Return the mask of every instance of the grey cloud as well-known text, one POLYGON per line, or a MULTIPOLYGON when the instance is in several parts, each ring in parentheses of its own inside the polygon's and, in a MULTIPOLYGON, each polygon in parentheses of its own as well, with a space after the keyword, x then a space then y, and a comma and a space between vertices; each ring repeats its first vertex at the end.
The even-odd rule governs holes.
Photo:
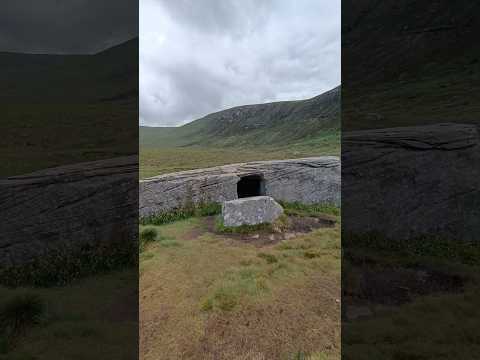
POLYGON ((140 97, 141 116, 145 119, 155 118, 160 113, 164 114, 162 126, 174 126, 178 124, 179 120, 183 122, 193 119, 199 113, 206 113, 211 109, 221 106, 222 100, 221 92, 223 88, 222 81, 195 64, 178 64, 161 70, 167 76, 161 80, 169 84, 170 95, 162 92, 158 92, 154 89, 146 95, 140 97))
POLYGON ((173 1, 163 0, 164 7, 171 17, 183 25, 189 26, 194 30, 202 32, 214 32, 237 37, 241 37, 247 35, 252 29, 261 27, 267 21, 269 14, 269 9, 275 0, 245 0, 241 1, 235 0, 204 0, 200 1, 184 0, 173 1))
POLYGON ((140 122, 145 125, 168 126, 179 125, 218 110, 245 104, 309 98, 335 87, 340 83, 340 0, 265 1, 205 0, 160 1, 143 0, 140 5, 140 122))
POLYGON ((42 0, 7 0, 2 2, 0 17, 0 51, 39 53, 93 53, 127 40, 138 36, 138 0, 42 0))

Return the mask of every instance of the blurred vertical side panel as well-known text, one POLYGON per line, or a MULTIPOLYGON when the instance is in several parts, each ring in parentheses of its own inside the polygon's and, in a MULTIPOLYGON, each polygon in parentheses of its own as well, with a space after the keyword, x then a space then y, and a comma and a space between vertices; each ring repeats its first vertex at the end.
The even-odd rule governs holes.
POLYGON ((359 0, 342 2, 342 351, 342 359, 477 359, 479 349, 478 322, 480 315, 479 269, 480 259, 480 142, 478 128, 480 121, 480 49, 477 45, 480 5, 474 2, 441 0, 426 2, 406 0, 398 1, 359 0))
POLYGON ((0 14, 2 33, 0 40, 0 107, 1 111, 0 130, 0 280, 0 359, 134 359, 138 357, 138 2, 129 0, 106 1, 76 0, 69 2, 18 0, 2 2, 0 14))

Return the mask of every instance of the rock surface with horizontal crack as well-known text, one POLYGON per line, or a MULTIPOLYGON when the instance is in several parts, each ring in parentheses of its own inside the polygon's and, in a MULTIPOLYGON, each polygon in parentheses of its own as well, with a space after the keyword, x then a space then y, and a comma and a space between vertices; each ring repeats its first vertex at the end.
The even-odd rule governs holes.
POLYGON ((429 236, 472 241, 478 241, 480 210, 480 149, 479 134, 475 125, 447 123, 427 126, 405 127, 359 131, 342 134, 342 230, 344 234, 360 234, 374 232, 388 238, 400 240, 429 236))
POLYGON ((24 175, 16 176, 0 180, 0 215, 2 219, 0 223, 0 269, 23 264, 36 257, 43 257, 47 252, 64 249, 64 256, 69 256, 77 249, 84 246, 96 248, 107 247, 117 244, 121 245, 134 242, 137 237, 138 211, 138 156, 127 156, 104 160, 80 163, 43 170, 24 175))

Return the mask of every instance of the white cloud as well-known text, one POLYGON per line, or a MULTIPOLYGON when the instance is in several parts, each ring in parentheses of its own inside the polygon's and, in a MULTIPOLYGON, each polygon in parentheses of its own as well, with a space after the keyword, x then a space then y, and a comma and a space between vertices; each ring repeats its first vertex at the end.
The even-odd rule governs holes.
POLYGON ((182 124, 212 112, 238 105, 284 100, 311 98, 340 84, 340 0, 304 0, 300 1, 280 0, 205 0, 199 1, 141 0, 140 6, 140 122, 145 125, 170 126, 182 124))

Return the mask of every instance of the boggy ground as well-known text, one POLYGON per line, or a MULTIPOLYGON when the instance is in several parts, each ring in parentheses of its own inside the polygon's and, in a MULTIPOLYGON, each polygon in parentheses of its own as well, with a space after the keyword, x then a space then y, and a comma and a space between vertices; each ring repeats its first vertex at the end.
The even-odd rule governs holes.
POLYGON ((280 239, 281 234, 274 234, 276 241, 263 241, 270 236, 263 232, 244 234, 228 234, 217 231, 212 216, 178 221, 169 225, 154 226, 159 234, 156 240, 148 243, 140 255, 140 359, 338 359, 340 351, 340 224, 303 228, 289 236, 280 239))

